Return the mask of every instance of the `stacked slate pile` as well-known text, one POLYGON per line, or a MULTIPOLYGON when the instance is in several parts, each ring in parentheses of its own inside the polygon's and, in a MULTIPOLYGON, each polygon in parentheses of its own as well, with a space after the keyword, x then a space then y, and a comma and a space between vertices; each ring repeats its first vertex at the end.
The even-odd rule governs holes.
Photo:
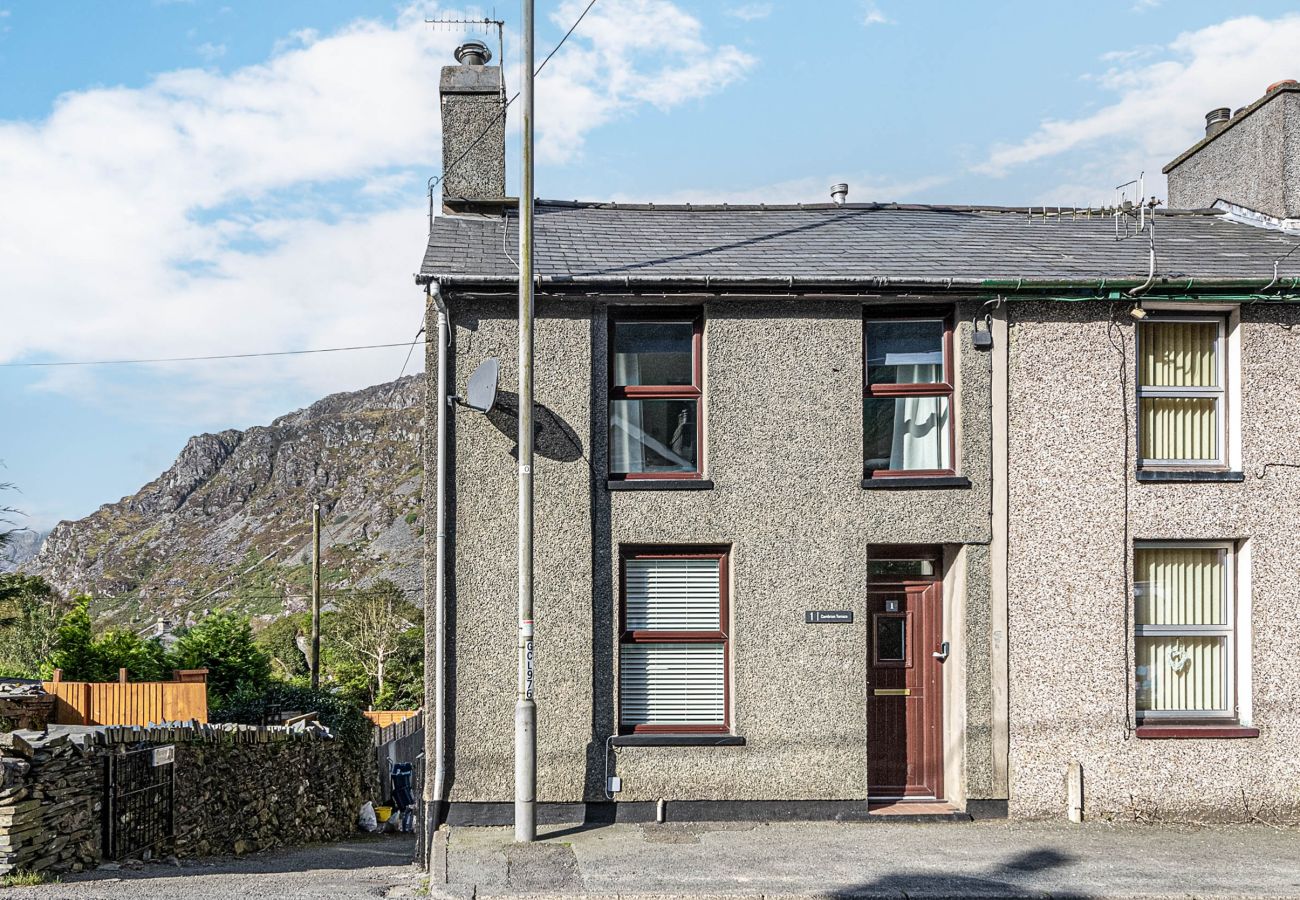
POLYGON ((41 731, 45 729, 52 715, 56 700, 54 696, 45 692, 39 683, 25 683, 0 681, 0 731, 23 730, 41 731))
POLYGON ((102 764, 97 753, 80 741, 65 735, 52 736, 32 731, 17 731, 0 734, 0 876, 16 871, 44 873, 77 872, 98 862, 101 855, 102 764))
POLYGON ((369 767, 373 767, 370 748, 351 748, 346 742, 333 739, 327 729, 312 722, 288 727, 263 727, 240 725, 207 726, 219 735, 215 740, 178 743, 176 767, 176 856, 237 855, 284 846, 341 840, 354 830, 358 809, 369 796, 369 767))

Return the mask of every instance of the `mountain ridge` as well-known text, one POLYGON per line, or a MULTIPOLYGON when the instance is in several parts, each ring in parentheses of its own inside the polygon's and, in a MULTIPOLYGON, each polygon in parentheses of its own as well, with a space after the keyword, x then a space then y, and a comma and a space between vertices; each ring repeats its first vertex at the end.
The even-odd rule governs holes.
POLYGON ((231 609, 266 618, 307 608, 310 577, 311 502, 318 498, 322 506, 322 576, 326 597, 383 578, 396 582, 418 604, 422 599, 421 441, 424 379, 420 374, 358 390, 333 394, 263 425, 191 436, 170 467, 133 494, 102 506, 84 519, 56 524, 35 556, 20 568, 41 575, 66 594, 90 594, 94 616, 120 625, 147 626, 160 621, 190 624, 215 609, 231 609))

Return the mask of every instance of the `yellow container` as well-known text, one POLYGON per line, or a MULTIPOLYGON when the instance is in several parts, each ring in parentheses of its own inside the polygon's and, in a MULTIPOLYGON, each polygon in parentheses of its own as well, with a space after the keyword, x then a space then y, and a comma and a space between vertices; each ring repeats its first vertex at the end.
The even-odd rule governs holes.
POLYGON ((378 822, 382 824, 388 821, 392 814, 392 807, 384 806, 380 806, 375 809, 378 822))

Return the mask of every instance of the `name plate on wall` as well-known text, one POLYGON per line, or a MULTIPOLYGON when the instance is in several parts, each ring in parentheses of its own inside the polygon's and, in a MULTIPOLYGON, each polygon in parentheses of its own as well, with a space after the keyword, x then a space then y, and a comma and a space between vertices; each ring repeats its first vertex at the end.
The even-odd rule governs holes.
POLYGON ((850 610, 806 610, 805 615, 805 624, 851 624, 854 620, 854 613, 850 610))

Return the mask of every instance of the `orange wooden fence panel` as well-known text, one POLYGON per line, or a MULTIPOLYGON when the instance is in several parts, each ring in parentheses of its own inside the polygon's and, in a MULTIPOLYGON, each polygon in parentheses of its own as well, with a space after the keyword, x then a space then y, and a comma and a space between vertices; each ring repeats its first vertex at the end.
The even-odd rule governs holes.
POLYGON ((60 682, 45 682, 44 689, 57 697, 53 722, 61 724, 116 725, 145 725, 152 723, 197 720, 205 723, 208 717, 206 684, 198 682, 88 683, 60 682))
POLYGON ((417 714, 419 710, 371 710, 363 712, 365 716, 377 726, 382 728, 408 719, 417 714))

